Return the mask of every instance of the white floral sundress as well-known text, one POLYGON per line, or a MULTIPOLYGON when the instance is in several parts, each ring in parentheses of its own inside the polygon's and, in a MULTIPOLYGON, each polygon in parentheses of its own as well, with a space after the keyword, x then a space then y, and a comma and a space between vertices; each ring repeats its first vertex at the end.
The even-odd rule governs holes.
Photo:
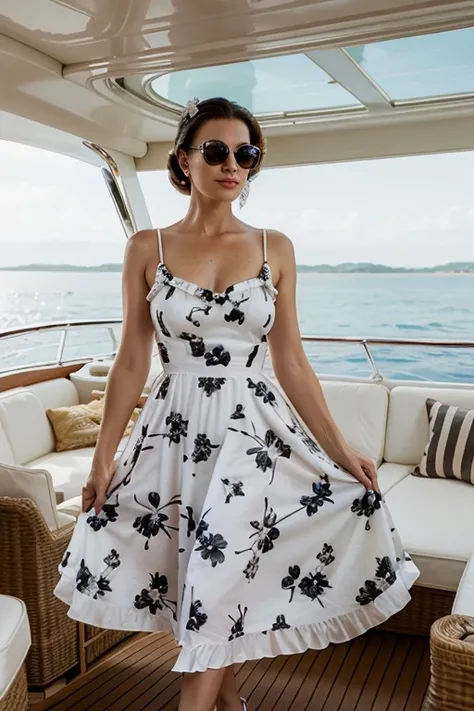
POLYGON ((173 671, 190 672, 223 667, 233 663, 320 648, 356 637, 403 608, 411 598, 408 592, 419 573, 403 547, 382 496, 365 488, 327 456, 287 399, 275 379, 264 372, 268 334, 274 322, 276 293, 267 259, 266 235, 263 231, 263 263, 259 276, 235 284, 218 294, 172 275, 164 263, 161 235, 158 230, 159 262, 155 282, 148 297, 163 367, 119 459, 102 512, 81 512, 61 564, 55 594, 69 605, 70 618, 111 630, 171 631, 182 648, 173 671))

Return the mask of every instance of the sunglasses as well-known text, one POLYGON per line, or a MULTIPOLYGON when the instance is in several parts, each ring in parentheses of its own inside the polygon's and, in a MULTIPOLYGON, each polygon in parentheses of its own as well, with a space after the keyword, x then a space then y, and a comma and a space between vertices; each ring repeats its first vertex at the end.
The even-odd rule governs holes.
MULTIPOLYGON (((231 151, 229 147, 223 142, 219 140, 210 140, 201 144, 197 147, 190 147, 189 150, 199 150, 202 154, 206 163, 212 166, 216 166, 224 163, 230 155, 231 151)), ((249 144, 245 144, 240 146, 237 150, 233 152, 237 163, 242 169, 252 170, 258 165, 261 155, 261 150, 256 146, 249 144)))

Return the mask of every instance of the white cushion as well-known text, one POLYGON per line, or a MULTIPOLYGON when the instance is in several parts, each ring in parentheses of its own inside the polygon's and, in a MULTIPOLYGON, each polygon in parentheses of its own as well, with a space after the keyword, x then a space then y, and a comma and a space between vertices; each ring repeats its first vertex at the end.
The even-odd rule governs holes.
POLYGON ((20 599, 0 594, 0 699, 5 697, 10 687, 20 670, 31 644, 30 628, 25 603, 20 599))
POLYGON ((453 614, 459 614, 474 617, 474 553, 470 558, 465 569, 459 586, 452 610, 453 614))
MULTIPOLYGON (((45 469, 50 472, 55 490, 63 493, 65 500, 80 495, 91 469, 92 462, 94 451, 93 447, 82 448, 60 452, 52 452, 29 462, 27 466, 36 468, 45 469)), ((120 441, 117 452, 121 452, 129 438, 125 437, 120 441)))
POLYGON ((14 464, 14 454, 5 432, 0 421, 0 463, 9 464, 14 464))
POLYGON ((4 393, 0 397, 0 424, 3 428, 10 444, 16 464, 22 464, 50 452, 54 447, 54 436, 43 406, 37 396, 25 389, 15 389, 4 393))
POLYGON ((363 383, 328 380, 321 380, 321 385, 327 404, 332 416, 347 442, 361 453, 373 459, 378 468, 382 462, 383 456, 389 393, 386 387, 377 383, 363 383))
POLYGON ((420 570, 420 575, 417 584, 438 589, 456 591, 466 564, 474 548, 474 487, 469 484, 454 480, 420 478, 412 476, 408 476, 386 493, 385 499, 405 547, 420 570))
POLYGON ((474 389, 466 390, 447 388, 404 386, 396 386, 391 390, 388 418, 384 457, 387 462, 416 465, 420 463, 427 443, 429 439, 429 426, 425 403, 428 396, 450 405, 457 405, 469 409, 474 408, 474 389))
POLYGON ((411 473, 412 467, 411 465, 407 465, 383 462, 377 471, 379 484, 381 492, 384 495, 411 473))
POLYGON ((67 500, 60 503, 57 507, 58 512, 74 517, 74 519, 77 519, 81 512, 82 508, 82 496, 80 495, 67 500))
POLYGON ((79 398, 77 390, 73 383, 67 378, 58 378, 34 384, 24 388, 36 395, 41 402, 45 410, 75 405, 79 403, 79 398))
POLYGON ((0 465, 0 496, 7 496, 15 498, 29 498, 36 504, 49 528, 54 531, 66 522, 64 518, 60 519, 57 512, 55 492, 51 475, 48 471, 40 469, 34 469, 13 465, 0 465))

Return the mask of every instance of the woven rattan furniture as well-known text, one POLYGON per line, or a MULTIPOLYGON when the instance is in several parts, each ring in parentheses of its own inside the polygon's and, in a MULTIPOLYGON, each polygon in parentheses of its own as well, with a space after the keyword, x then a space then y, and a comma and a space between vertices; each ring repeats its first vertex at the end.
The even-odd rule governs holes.
POLYGON ((430 637, 431 669, 431 679, 424 705, 423 711, 469 711, 474 708, 474 618, 460 615, 450 615, 435 622, 432 628, 430 637))
POLYGON ((59 577, 57 568, 67 547, 75 525, 71 523, 53 531, 49 529, 35 504, 29 499, 19 499, 0 496, 0 593, 17 597, 25 602, 30 623, 32 643, 26 662, 28 685, 41 687, 58 678, 81 662, 80 670, 85 671, 86 665, 132 633, 81 626, 67 616, 67 606, 53 595, 53 591, 59 577))
POLYGON ((9 596, 0 595, 0 711, 26 711, 29 707, 27 689, 25 658, 31 643, 29 624, 26 607, 23 601, 9 596))

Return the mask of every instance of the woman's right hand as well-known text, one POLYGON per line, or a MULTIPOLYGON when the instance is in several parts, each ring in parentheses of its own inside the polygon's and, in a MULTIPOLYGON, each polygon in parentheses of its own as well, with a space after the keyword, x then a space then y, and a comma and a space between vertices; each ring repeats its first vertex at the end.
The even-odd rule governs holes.
POLYGON ((106 493, 117 467, 117 459, 106 465, 93 463, 92 468, 85 485, 82 489, 82 512, 88 512, 94 507, 97 516, 100 513, 106 501, 106 493))

